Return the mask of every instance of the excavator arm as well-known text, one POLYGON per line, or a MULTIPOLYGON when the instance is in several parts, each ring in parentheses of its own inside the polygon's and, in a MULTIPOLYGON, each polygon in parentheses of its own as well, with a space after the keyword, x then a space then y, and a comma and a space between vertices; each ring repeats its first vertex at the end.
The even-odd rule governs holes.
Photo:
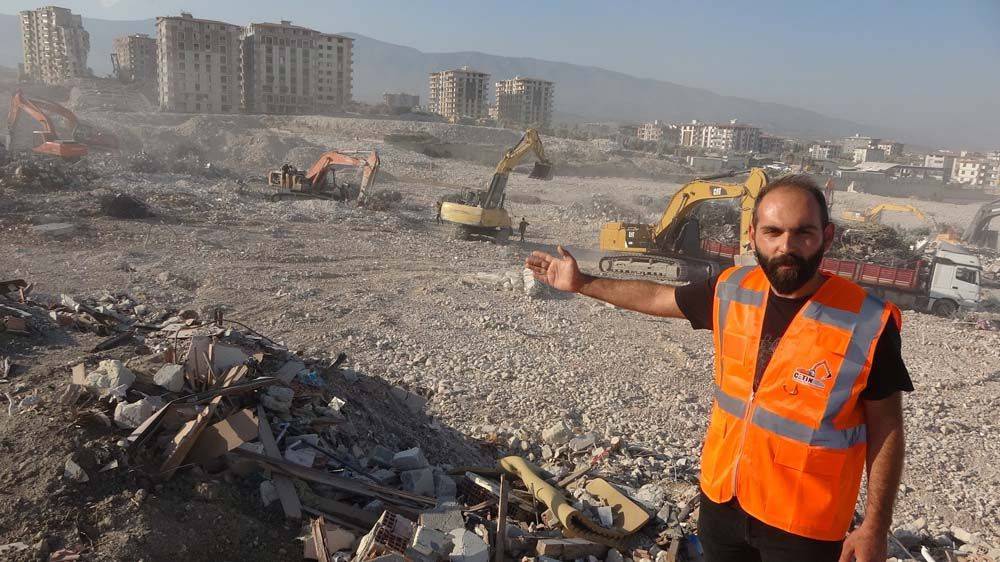
POLYGON ((982 205, 962 235, 962 242, 970 244, 978 245, 986 243, 985 234, 988 226, 992 220, 1000 215, 1000 199, 996 199, 982 205))
POLYGON ((768 180, 763 169, 755 168, 750 171, 749 176, 744 184, 721 183, 713 180, 736 176, 737 172, 697 179, 687 184, 672 197, 659 222, 650 233, 656 246, 661 246, 664 240, 672 240, 683 226, 687 219, 702 202, 716 200, 728 200, 739 199, 740 209, 740 247, 746 252, 749 248, 749 227, 751 223, 754 203, 760 192, 768 180))
POLYGON ((362 170, 362 176, 358 201, 363 202, 367 191, 374 183, 380 164, 380 159, 377 151, 373 150, 370 154, 363 158, 348 155, 343 152, 334 150, 323 154, 309 169, 305 176, 315 192, 323 188, 328 172, 333 165, 355 166, 362 170))
POLYGON ((8 148, 13 148, 18 120, 23 112, 40 124, 42 129, 34 132, 40 135, 42 142, 36 146, 32 143, 34 152, 47 155, 56 156, 66 159, 75 159, 87 155, 87 148, 83 144, 70 140, 62 140, 58 138, 57 132, 51 120, 36 101, 26 97, 21 90, 17 90, 12 97, 9 110, 7 123, 8 131, 8 148))
POLYGON ((547 180, 552 180, 552 164, 546 158, 540 137, 535 129, 528 128, 525 132, 517 145, 508 150, 497 165, 488 189, 480 203, 483 208, 496 208, 501 205, 509 174, 530 151, 535 153, 537 160, 528 178, 547 180))
POLYGON ((118 150, 120 141, 113 135, 81 122, 73 112, 60 104, 44 99, 38 98, 30 100, 49 115, 57 115, 65 119, 72 139, 77 142, 85 144, 91 147, 107 150, 118 150))

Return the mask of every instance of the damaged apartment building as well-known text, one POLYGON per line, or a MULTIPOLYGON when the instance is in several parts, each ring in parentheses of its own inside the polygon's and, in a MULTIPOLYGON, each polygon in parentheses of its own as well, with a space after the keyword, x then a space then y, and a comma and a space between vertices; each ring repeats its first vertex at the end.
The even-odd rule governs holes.
POLYGON ((154 83, 157 79, 157 40, 146 34, 135 34, 115 38, 113 44, 112 62, 114 72, 118 79, 127 82, 147 82, 154 83))
POLYGON ((251 23, 245 27, 216 21, 197 19, 187 12, 178 17, 161 17, 157 19, 159 60, 159 100, 161 110, 178 112, 303 114, 333 112, 352 100, 353 39, 320 32, 283 21, 279 23, 251 23))
POLYGON ((532 78, 515 77, 511 79, 496 82, 496 103, 491 110, 491 117, 503 126, 548 128, 551 124, 553 108, 554 82, 532 78))
POLYGON ((431 73, 429 79, 429 91, 428 108, 431 113, 435 113, 444 117, 453 122, 457 122, 463 119, 480 120, 488 117, 488 92, 489 74, 477 71, 465 66, 461 68, 431 73))
POLYGON ((33 10, 19 12, 24 60, 20 75, 25 80, 39 81, 51 84, 57 84, 69 78, 90 76, 90 72, 87 66, 87 60, 90 48, 90 38, 82 23, 82 16, 73 14, 69 9, 50 6, 33 10))

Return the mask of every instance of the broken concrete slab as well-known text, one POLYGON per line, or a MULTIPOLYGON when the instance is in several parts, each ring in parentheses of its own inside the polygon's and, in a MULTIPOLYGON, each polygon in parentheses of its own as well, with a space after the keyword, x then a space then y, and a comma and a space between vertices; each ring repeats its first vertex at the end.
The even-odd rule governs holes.
POLYGON ((542 432, 542 440, 546 443, 552 445, 560 445, 565 443, 571 439, 573 435, 571 428, 563 421, 561 420, 542 432))
POLYGON ((184 381, 183 365, 168 364, 161 367, 154 376, 154 383, 171 392, 179 392, 183 389, 184 381))
POLYGON ((138 427, 158 410, 162 405, 162 401, 147 397, 132 403, 119 402, 115 408, 114 417, 115 424, 122 428, 129 429, 134 429, 138 427))
POLYGON ((295 449, 288 447, 285 452, 284 458, 290 462, 307 467, 312 467, 315 460, 316 454, 316 450, 306 447, 295 449))
POLYGON ((435 480, 433 470, 429 468, 422 468, 418 469, 405 471, 400 474, 403 490, 425 496, 433 496, 435 492, 435 480))
POLYGON ((458 528, 450 532, 453 544, 453 548, 449 556, 450 562, 489 562, 489 546, 485 543, 481 537, 463 528, 458 528))
POLYGON ((435 473, 434 479, 435 483, 434 496, 440 500, 445 501, 455 500, 457 496, 457 485, 454 479, 448 475, 443 473, 435 473))
POLYGON ((212 366, 213 370, 217 373, 222 373, 232 367, 245 364, 250 357, 241 348, 219 344, 212 344, 211 348, 212 366))
POLYGON ((120 361, 115 359, 101 361, 96 370, 88 374, 86 380, 86 386, 94 389, 103 395, 120 392, 122 393, 133 385, 136 378, 134 374, 120 361))
POLYGON ((291 382, 294 378, 296 374, 305 369, 305 365, 302 361, 294 360, 290 360, 285 363, 277 372, 275 375, 280 380, 286 384, 291 382))
POLYGON ((31 229, 36 234, 57 238, 67 237, 73 234, 78 230, 78 226, 73 223, 60 222, 58 223, 51 223, 33 226, 31 229))
POLYGON ((452 549, 451 536, 441 531, 431 528, 422 526, 418 526, 414 531, 410 544, 404 554, 409 558, 413 560, 424 560, 430 562, 442 559, 450 554, 452 549))
POLYGON ((406 471, 428 467, 429 463, 421 449, 418 446, 410 449, 398 452, 393 456, 392 463, 393 468, 406 471))
POLYGON ((260 483, 259 491, 263 505, 267 506, 279 499, 278 491, 274 483, 270 480, 265 480, 260 483))
POLYGON ((68 479, 75 482, 82 483, 89 481, 89 477, 82 467, 70 458, 66 460, 64 467, 64 476, 68 479))
POLYGON ((575 437, 570 440, 568 444, 571 450, 575 452, 583 452, 593 448, 596 445, 597 437, 593 432, 575 437))
POLYGON ((536 552, 541 556, 549 556, 561 560, 574 560, 591 556, 603 559, 609 548, 608 546, 583 539, 541 539, 536 544, 536 552))
POLYGON ((420 525, 438 530, 447 533, 464 526, 465 521, 461 511, 461 507, 458 503, 452 502, 446 502, 440 504, 434 508, 421 513, 419 520, 420 525))
POLYGON ((369 473, 369 476, 380 485, 384 486, 391 485, 399 481, 399 476, 395 471, 384 468, 379 468, 369 473))
POLYGON ((369 461, 379 466, 389 468, 393 466, 393 460, 395 453, 388 448, 381 445, 377 445, 369 451, 368 456, 369 461))

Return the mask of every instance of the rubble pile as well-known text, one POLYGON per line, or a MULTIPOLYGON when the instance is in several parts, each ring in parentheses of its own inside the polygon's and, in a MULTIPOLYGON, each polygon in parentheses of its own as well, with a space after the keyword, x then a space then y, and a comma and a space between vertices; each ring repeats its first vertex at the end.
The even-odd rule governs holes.
POLYGON ((826 255, 833 258, 872 261, 889 265, 901 265, 909 263, 918 258, 921 252, 917 249, 918 237, 889 226, 877 224, 864 224, 839 230, 839 235, 830 250, 826 255))
POLYGON ((18 154, 0 167, 0 190, 7 189, 38 191, 48 191, 85 188, 99 177, 83 161, 69 162, 63 160, 27 154, 18 154))
POLYGON ((229 171, 210 161, 201 150, 192 145, 182 144, 175 146, 164 156, 145 151, 141 151, 127 155, 123 157, 126 168, 134 172, 150 174, 167 173, 175 173, 206 177, 221 177, 232 175, 229 171))

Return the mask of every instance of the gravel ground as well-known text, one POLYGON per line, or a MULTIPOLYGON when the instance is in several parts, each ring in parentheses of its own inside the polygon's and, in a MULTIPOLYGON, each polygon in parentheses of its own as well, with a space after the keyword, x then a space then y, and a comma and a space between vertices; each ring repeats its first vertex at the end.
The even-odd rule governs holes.
MULTIPOLYGON (((597 231, 604 219, 650 217, 650 209, 637 204, 640 196, 664 198, 678 185, 645 179, 558 177, 542 184, 517 173, 510 178, 510 196, 537 196, 541 203, 510 203, 512 214, 529 220, 528 241, 505 246, 453 240, 432 219, 436 197, 483 184, 491 168, 382 145, 385 180, 377 189, 400 191, 404 199, 381 212, 330 201, 266 201, 261 176, 286 158, 331 147, 368 148, 386 133, 419 126, 448 141, 504 145, 517 140, 510 131, 446 125, 328 118, 223 117, 123 114, 112 120, 146 145, 187 140, 209 147, 210 157, 250 181, 171 174, 133 174, 112 158, 91 160, 99 178, 86 188, 45 192, 8 191, 0 195, 0 278, 27 278, 40 293, 94 295, 106 290, 127 292, 152 306, 203 309, 222 304, 229 315, 312 357, 346 351, 355 370, 429 395, 428 414, 469 437, 501 436, 509 448, 542 457, 540 431, 563 419, 578 433, 593 432, 602 440, 618 437, 658 453, 655 457, 611 459, 607 468, 619 481, 635 487, 693 481, 710 406, 712 357, 710 333, 692 331, 685 321, 652 318, 612 308, 589 299, 542 291, 531 299, 517 286, 523 260, 532 249, 550 250, 559 242, 579 251, 584 267, 596 268, 597 231), (99 213, 98 196, 123 191, 146 201, 157 215, 143 220, 117 220, 99 213), (79 227, 70 238, 52 239, 32 231, 33 223, 66 221, 79 227)), ((1000 545, 1000 439, 994 414, 1000 407, 1000 335, 960 322, 908 311, 904 313, 903 352, 917 390, 904 400, 909 454, 895 524, 937 535, 957 527, 977 534, 982 544, 1000 545)), ((47 342, 20 351, 32 382, 58 376, 51 373, 80 342, 47 342)), ((977 207, 921 202, 918 206, 948 221, 969 220, 977 207)), ((839 197, 835 211, 868 207, 872 196, 839 197)), ((587 142, 552 143, 552 154, 589 150, 587 142)), ((0 415, 0 435, 10 435, 14 422, 0 415)), ((0 524, 0 539, 21 540, 0 524)), ((0 349, 13 343, 0 334, 0 349)))

